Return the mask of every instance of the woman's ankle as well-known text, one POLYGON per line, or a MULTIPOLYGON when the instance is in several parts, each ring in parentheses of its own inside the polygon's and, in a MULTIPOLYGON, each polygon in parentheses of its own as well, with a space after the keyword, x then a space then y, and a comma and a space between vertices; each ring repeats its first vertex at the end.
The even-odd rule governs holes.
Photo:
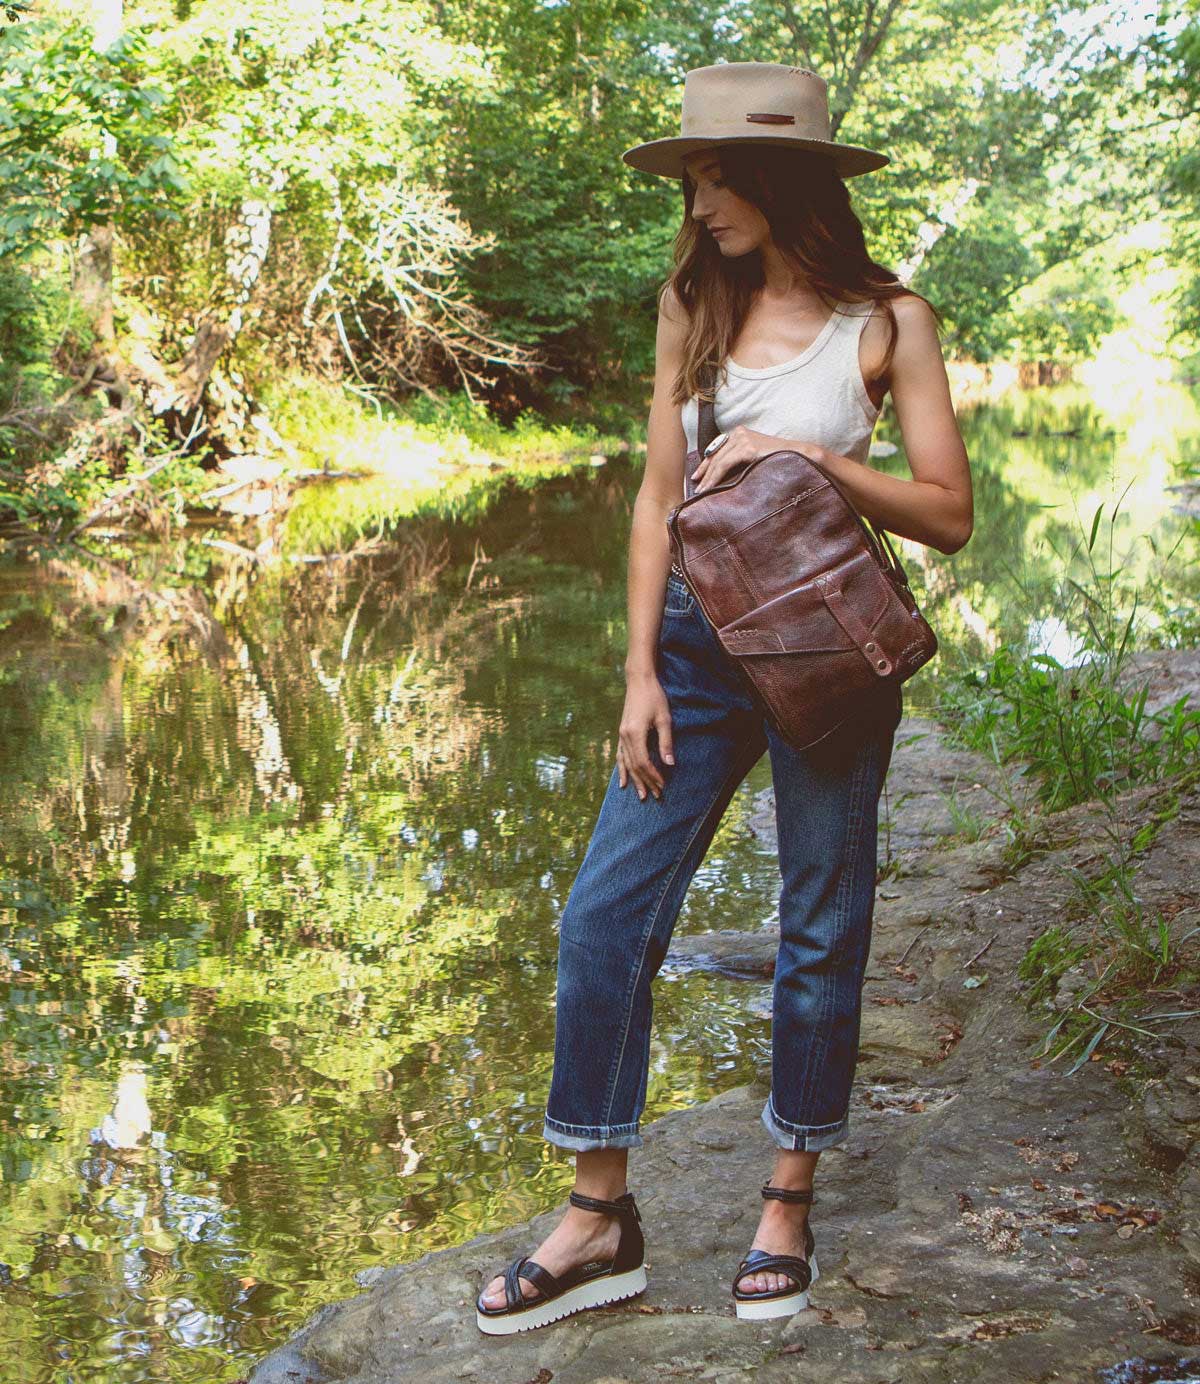
POLYGON ((594 1182, 585 1183, 577 1180, 574 1189, 578 1194, 598 1200, 617 1201, 629 1191, 623 1179, 615 1188, 612 1184, 602 1184, 598 1187, 594 1182))
POLYGON ((581 1194, 603 1200, 616 1200, 628 1191, 627 1174, 628 1149, 607 1149, 606 1150, 582 1151, 576 1155, 575 1166, 576 1175, 575 1190, 581 1194))

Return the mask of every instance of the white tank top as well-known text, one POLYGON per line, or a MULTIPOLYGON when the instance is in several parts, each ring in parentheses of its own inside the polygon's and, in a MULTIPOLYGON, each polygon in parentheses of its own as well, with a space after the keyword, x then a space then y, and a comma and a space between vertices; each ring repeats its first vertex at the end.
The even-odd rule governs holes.
MULTIPOLYGON (((726 358, 727 380, 718 379, 713 415, 719 431, 727 432, 740 425, 797 443, 816 442, 862 463, 867 460, 874 427, 880 412, 867 393, 858 360, 859 339, 875 303, 839 303, 817 337, 803 353, 787 361, 768 367, 746 368, 726 358)), ((689 452, 697 449, 698 405, 694 396, 683 403, 681 414, 689 452)))

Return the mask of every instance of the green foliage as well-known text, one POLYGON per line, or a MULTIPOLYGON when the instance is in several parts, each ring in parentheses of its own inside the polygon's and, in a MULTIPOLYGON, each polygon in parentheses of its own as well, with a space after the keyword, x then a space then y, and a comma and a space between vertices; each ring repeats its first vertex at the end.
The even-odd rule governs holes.
MULTIPOLYGON (((203 317, 239 323, 224 369, 250 399, 291 369, 345 377, 368 394, 396 401, 477 382, 508 419, 525 406, 613 430, 591 396, 632 397, 654 365, 655 291, 667 271, 682 206, 679 183, 632 171, 619 157, 631 143, 675 132, 682 76, 691 66, 793 51, 799 22, 760 0, 729 13, 694 0, 666 11, 637 0, 578 5, 510 1, 282 6, 275 0, 211 0, 202 6, 153 1, 127 15, 127 33, 102 55, 81 19, 39 19, 0 33, 0 169, 10 194, 0 215, 0 245, 20 254, 48 243, 65 270, 69 238, 101 220, 115 226, 117 336, 163 365, 180 359, 203 317)), ((1115 43, 1081 44, 1062 62, 1067 21, 1103 22, 1091 13, 981 0, 952 25, 927 5, 887 13, 852 86, 824 32, 805 33, 806 59, 829 77, 835 136, 887 147, 894 161, 881 175, 851 180, 850 193, 876 259, 912 270, 914 284, 946 310, 951 354, 1080 357, 1116 318, 1109 283, 1144 253, 1115 243, 1128 226, 1160 212, 1158 172, 1176 127, 1186 122, 1176 83, 1147 84, 1115 43)), ((1187 36, 1161 58, 1163 73, 1186 69, 1187 36)))
POLYGON ((959 743, 988 752, 1001 762, 1020 761, 1037 780, 1041 802, 1052 811, 1108 794, 1119 788, 1168 778, 1189 766, 1200 753, 1200 712, 1189 707, 1186 693, 1173 704, 1154 712, 1147 711, 1148 684, 1133 692, 1121 677, 1131 651, 1141 594, 1128 588, 1122 565, 1114 558, 1113 541, 1121 500, 1108 515, 1108 563, 1098 566, 1096 549, 1105 507, 1099 506, 1075 551, 1065 557, 1059 591, 1062 628, 1073 635, 1081 657, 1078 665, 1068 667, 1047 651, 1022 652, 1001 644, 983 667, 949 675, 940 686, 940 712, 959 743), (1072 559, 1082 555, 1087 567, 1087 585, 1070 575, 1072 559))
POLYGON ((1145 904, 1134 883, 1137 859, 1150 845, 1164 824, 1177 815, 1182 794, 1195 787, 1200 771, 1193 767, 1175 779, 1134 832, 1124 831, 1110 799, 1105 801, 1107 819, 1102 828, 1109 852, 1106 866, 1093 876, 1069 866, 1074 896, 1067 910, 1088 928, 1053 925, 1032 943, 1020 965, 1019 974, 1030 983, 1026 999, 1030 1007, 1051 1001, 1063 1013, 1042 1041, 1039 1058, 1058 1048, 1049 1059, 1054 1062, 1082 1042, 1082 1048, 1068 1075, 1088 1061, 1108 1033, 1137 1032, 1158 1041, 1158 1033, 1142 1025, 1196 1017, 1197 1010, 1142 1013, 1148 991, 1174 995, 1200 979, 1196 945, 1186 946, 1200 929, 1182 933, 1159 908, 1145 904), (1061 989, 1067 972, 1075 972, 1075 984, 1061 989))
POLYGON ((38 20, 0 31, 0 179, 7 193, 0 211, 0 255, 21 258, 55 237, 71 236, 97 223, 112 222, 124 226, 158 224, 171 214, 168 198, 184 186, 170 136, 160 125, 164 93, 146 81, 147 42, 144 33, 127 32, 104 53, 95 53, 87 26, 68 20, 38 20))
POLYGON ((91 331, 63 275, 43 265, 35 275, 22 266, 0 265, 0 429, 7 408, 43 401, 51 391, 64 387, 64 380, 51 361, 60 344, 70 334, 80 352, 88 350, 91 331))
POLYGON ((1038 779, 1041 801, 1052 811, 1099 796, 1113 788, 1161 779, 1179 771, 1200 751, 1200 712, 1188 708, 1186 694, 1172 707, 1153 713, 1146 711, 1146 687, 1131 696, 1113 680, 1110 664, 1093 659, 1077 668, 1064 668, 1056 658, 1045 653, 1021 656, 1001 646, 984 669, 947 678, 941 712, 966 746, 987 751, 995 735, 1000 741, 1004 758, 1022 761, 1038 779))
POLYGON ((443 168, 445 184, 471 224, 495 234, 496 246, 476 259, 470 272, 474 294, 495 316, 499 331, 523 341, 558 340, 564 354, 589 372, 628 369, 632 353, 643 366, 647 320, 653 328, 652 294, 667 265, 671 218, 679 215, 679 188, 634 172, 620 161, 620 151, 661 120, 678 91, 649 47, 670 21, 639 3, 555 7, 519 0, 487 14, 470 5, 447 5, 443 24, 451 38, 486 43, 492 56, 489 84, 464 87, 450 80, 420 87, 429 119, 421 134, 422 153, 443 168))
POLYGON ((1088 944, 1072 936, 1070 931, 1058 925, 1051 925, 1035 939, 1018 964, 1017 976, 1028 985, 1026 996, 1028 1002, 1035 1003, 1052 998, 1058 978, 1088 955, 1088 944))
POLYGON ((1078 362, 1090 358, 1105 336, 1118 326, 1118 315, 1106 283, 1080 272, 1073 275, 1059 288, 1047 287, 1029 306, 1013 311, 1022 358, 1033 361, 1078 362))
MULTIPOLYGON (((1132 1015, 1147 988, 1187 974, 1188 955, 1161 911, 1145 905, 1136 887, 1137 862, 1200 775, 1200 712, 1190 706, 1187 693, 1155 713, 1147 709, 1149 683, 1133 691, 1122 675, 1135 645, 1142 592, 1131 586, 1114 551, 1114 532, 1124 493, 1107 515, 1107 543, 1099 543, 1105 506, 1098 506, 1071 554, 1063 556, 1058 589, 1064 630, 1072 634, 1081 660, 1070 667, 1048 653, 999 646, 983 669, 952 675, 942 685, 939 712, 954 740, 987 753, 1002 771, 998 795, 1007 802, 1005 862, 1013 868, 1052 843, 1048 822, 1014 786, 1013 771, 1034 776, 1042 809, 1053 811, 1086 802, 1097 803, 1096 821, 1088 823, 1104 843, 1088 863, 1104 862, 1099 870, 1065 866, 1073 888, 1066 921, 1049 926, 1031 945, 1018 968, 1031 1006, 1051 1004, 1063 1011, 1043 1039, 1039 1056, 1055 1060, 1078 1047, 1073 1073, 1093 1055, 1108 1033, 1129 1030, 1155 1035, 1139 1024, 1186 1015, 1132 1015), (1120 807, 1123 791, 1145 783, 1167 785, 1148 815, 1143 807, 1132 827, 1120 807), (1072 559, 1082 556, 1088 571, 1084 582, 1073 576, 1072 559), (1076 973, 1075 985, 1059 995, 1057 986, 1069 970, 1076 973)), ((1195 554, 1184 548, 1188 568, 1195 568, 1195 554)))
POLYGON ((1169 210, 1172 233, 1172 259, 1184 270, 1175 294, 1181 328, 1194 333, 1200 330, 1200 184, 1200 34, 1200 9, 1195 0, 1166 0, 1159 25, 1145 46, 1148 92, 1164 109, 1177 133, 1159 168, 1163 203, 1169 210))

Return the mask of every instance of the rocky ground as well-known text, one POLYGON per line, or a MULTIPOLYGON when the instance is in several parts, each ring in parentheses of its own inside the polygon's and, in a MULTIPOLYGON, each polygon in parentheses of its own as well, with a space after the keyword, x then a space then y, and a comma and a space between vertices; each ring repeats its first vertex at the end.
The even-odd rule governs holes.
MULTIPOLYGON (((364 1294, 323 1308, 291 1342, 259 1363, 250 1384, 390 1384, 403 1380, 536 1384, 627 1384, 666 1380, 945 1381, 1135 1380, 1200 1378, 1200 1018, 1151 1023, 1067 1075, 1080 1049, 1051 1065, 1035 1056, 1048 1012, 1029 1009, 1017 967, 1030 942, 1055 920, 1084 936, 1093 925, 1076 903, 1070 868, 1095 876, 1107 861, 1103 810, 1090 804, 1050 817, 1038 853, 1018 870, 1007 868, 994 771, 973 755, 950 750, 933 724, 905 718, 888 782, 891 829, 880 832, 881 865, 850 1136, 820 1157, 812 1219, 821 1274, 807 1311, 781 1322, 737 1321, 727 1285, 755 1230, 759 1202, 751 1193, 770 1167, 772 1148, 759 1119, 767 1077, 655 1122, 630 1165, 648 1242, 649 1289, 642 1298, 511 1338, 484 1338, 474 1324, 473 1299, 487 1276, 544 1237, 562 1209, 406 1265, 363 1274, 364 1294)), ((1182 794, 1137 866, 1137 892, 1146 907, 1161 909, 1174 941, 1200 926, 1200 788, 1182 794)), ((678 939, 668 964, 713 966, 740 976, 764 1003, 773 962, 773 936, 718 933, 678 939)), ((1122 797, 1118 817, 1127 833, 1162 809, 1161 791, 1151 786, 1122 797)), ((1147 995, 1139 1016, 1200 1008, 1200 988, 1147 995)), ((1198 671, 1190 665, 1164 673, 1161 658, 1146 663, 1162 703, 1198 671)), ((773 817, 769 791, 757 805, 755 827, 770 841, 773 817)))

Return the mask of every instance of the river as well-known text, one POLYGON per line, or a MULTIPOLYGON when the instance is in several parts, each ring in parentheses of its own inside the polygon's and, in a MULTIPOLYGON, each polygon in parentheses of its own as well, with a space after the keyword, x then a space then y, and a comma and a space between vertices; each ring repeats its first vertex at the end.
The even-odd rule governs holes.
MULTIPOLYGON (((356 1271, 410 1259, 552 1206, 570 1185, 572 1160, 540 1139, 553 1040, 556 927, 610 773, 623 692, 625 548, 638 468, 620 460, 504 498, 478 527, 423 531, 419 550, 363 563, 300 566, 255 581, 226 553, 185 539, 137 559, 153 598, 137 634, 123 633, 118 612, 94 613, 78 577, 10 561, 0 569, 0 1351, 6 1384, 235 1380, 323 1303, 356 1292, 356 1271)), ((996 638, 1065 654, 1059 559, 1131 482, 1116 533, 1125 576, 1152 580, 1151 533, 1164 551, 1180 528, 1167 484, 1196 410, 1169 390, 1160 407, 1176 411, 1176 441, 1155 451, 1083 394, 1042 391, 976 409, 961 419, 976 478, 976 536, 958 555, 901 549, 942 650, 906 687, 906 710, 928 713, 943 675, 980 661, 996 638)), ((769 1049, 769 1017, 747 983, 668 963, 658 982, 647 1120, 748 1080, 769 1049)), ((762 927, 775 910, 776 865, 748 821, 754 796, 771 782, 765 757, 741 787, 687 898, 677 931, 762 927)))

